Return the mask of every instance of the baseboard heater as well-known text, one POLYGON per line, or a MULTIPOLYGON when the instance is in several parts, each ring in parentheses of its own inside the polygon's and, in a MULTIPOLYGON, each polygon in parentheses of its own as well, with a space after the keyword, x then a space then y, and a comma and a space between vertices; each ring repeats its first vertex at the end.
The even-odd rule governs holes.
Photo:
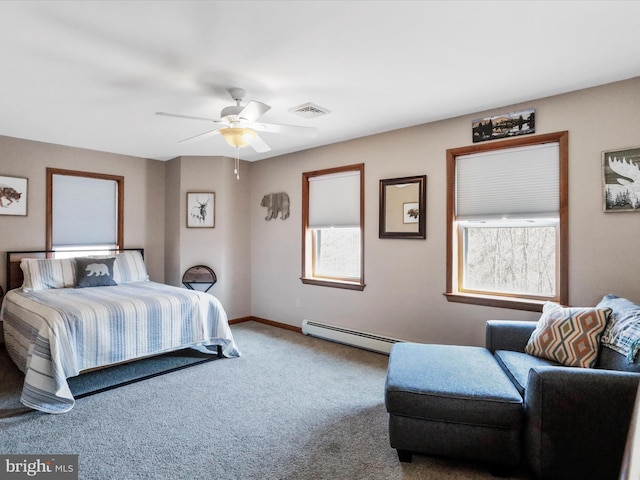
POLYGON ((302 325, 302 331, 304 334, 372 351, 380 353, 389 354, 393 345, 401 340, 377 335, 360 331, 353 330, 308 320, 304 319, 302 325))

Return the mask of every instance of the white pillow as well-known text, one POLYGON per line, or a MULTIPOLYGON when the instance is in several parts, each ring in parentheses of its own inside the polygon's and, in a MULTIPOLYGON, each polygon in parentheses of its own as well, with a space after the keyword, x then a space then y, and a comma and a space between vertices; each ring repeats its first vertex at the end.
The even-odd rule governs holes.
POLYGON ((75 286, 75 261, 72 257, 62 259, 22 259, 20 265, 24 278, 22 288, 24 292, 39 291, 48 289, 63 288, 71 288, 75 286))
POLYGON ((143 257, 139 251, 126 251, 116 255, 114 265, 114 275, 113 275, 115 282, 119 284, 124 283, 143 281, 148 281, 149 277, 146 268, 143 257))

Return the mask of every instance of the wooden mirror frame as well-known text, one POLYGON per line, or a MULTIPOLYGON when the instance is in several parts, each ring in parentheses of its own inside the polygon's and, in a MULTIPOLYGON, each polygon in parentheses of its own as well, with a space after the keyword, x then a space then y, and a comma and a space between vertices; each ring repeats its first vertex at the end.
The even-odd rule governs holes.
POLYGON ((422 176, 403 177, 380 180, 380 190, 379 195, 380 199, 379 210, 379 238, 410 239, 426 239, 426 175, 420 175, 422 176), (419 207, 418 232, 394 231, 388 231, 386 224, 387 198, 386 191, 386 187, 395 185, 406 184, 411 184, 413 183, 418 185, 418 201, 419 207))

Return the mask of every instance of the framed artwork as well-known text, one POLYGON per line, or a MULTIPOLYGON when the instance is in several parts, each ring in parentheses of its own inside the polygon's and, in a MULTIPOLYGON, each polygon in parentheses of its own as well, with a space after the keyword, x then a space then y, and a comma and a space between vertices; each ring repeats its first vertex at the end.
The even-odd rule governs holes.
POLYGON ((215 228, 215 192, 187 192, 187 227, 192 228, 215 228))
POLYGON ((6 215, 27 216, 28 179, 19 177, 5 176, 0 176, 0 215, 6 215))
POLYGON ((602 152, 603 212, 620 212, 631 211, 640 212, 640 146, 602 152))
POLYGON ((403 203, 403 224, 419 223, 419 203, 415 202, 416 203, 403 203))
POLYGON ((472 137, 473 143, 528 134, 535 133, 535 109, 528 109, 522 111, 502 114, 475 120, 472 121, 472 137))

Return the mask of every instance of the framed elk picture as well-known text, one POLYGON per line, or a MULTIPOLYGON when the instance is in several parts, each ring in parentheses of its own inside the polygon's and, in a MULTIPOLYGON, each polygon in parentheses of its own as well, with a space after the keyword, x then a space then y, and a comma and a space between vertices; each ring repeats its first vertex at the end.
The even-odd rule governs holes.
POLYGON ((187 227, 192 228, 215 228, 215 192, 187 192, 187 227))
POLYGON ((603 212, 618 212, 631 211, 640 212, 640 147, 634 147, 625 149, 606 151, 602 152, 603 184, 603 212))
POLYGON ((8 176, 0 176, 0 215, 6 215, 27 216, 27 190, 28 180, 24 178, 8 176))

